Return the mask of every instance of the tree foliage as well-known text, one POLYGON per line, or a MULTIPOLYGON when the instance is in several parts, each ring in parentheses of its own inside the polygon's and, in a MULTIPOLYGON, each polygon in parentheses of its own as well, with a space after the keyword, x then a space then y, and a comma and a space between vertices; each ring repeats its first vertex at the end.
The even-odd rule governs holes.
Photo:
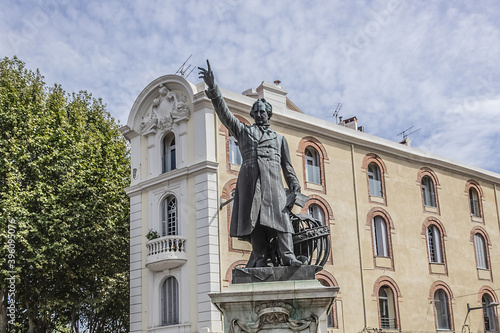
POLYGON ((39 72, 26 69, 24 63, 16 58, 4 58, 0 63, 0 245, 0 283, 2 303, 0 307, 0 332, 8 326, 10 332, 13 326, 6 323, 10 320, 8 307, 15 298, 15 318, 16 332, 128 332, 128 257, 129 201, 123 190, 129 183, 129 161, 127 145, 114 121, 106 111, 103 103, 86 92, 68 94, 58 85, 48 88, 39 72), (7 278, 15 276, 15 293, 9 297, 12 286, 7 278), (15 264, 7 260, 9 254, 14 255, 15 264))

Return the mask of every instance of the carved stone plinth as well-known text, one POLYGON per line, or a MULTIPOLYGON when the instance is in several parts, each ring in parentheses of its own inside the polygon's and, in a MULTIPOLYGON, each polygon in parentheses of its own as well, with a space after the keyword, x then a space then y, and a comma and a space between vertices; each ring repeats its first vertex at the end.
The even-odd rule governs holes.
POLYGON ((212 302, 222 313, 224 318, 224 333, 254 333, 259 332, 272 333, 295 332, 327 332, 326 315, 332 306, 339 288, 322 286, 317 280, 297 280, 295 281, 263 282, 232 284, 224 292, 210 294, 212 302))
POLYGON ((297 280, 314 280, 316 273, 323 268, 319 266, 309 265, 303 265, 298 267, 288 266, 270 267, 248 268, 234 268, 232 276, 233 276, 232 283, 235 284, 243 283, 264 282, 286 281, 297 280))

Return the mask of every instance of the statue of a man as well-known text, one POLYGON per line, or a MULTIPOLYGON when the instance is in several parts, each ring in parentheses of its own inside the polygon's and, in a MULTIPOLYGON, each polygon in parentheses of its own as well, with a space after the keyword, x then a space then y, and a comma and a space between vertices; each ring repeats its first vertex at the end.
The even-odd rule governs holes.
POLYGON ((303 263, 294 256, 292 236, 293 227, 290 221, 289 212, 293 202, 287 208, 287 198, 282 180, 282 170, 286 182, 292 193, 300 193, 300 185, 292 166, 287 142, 285 138, 269 128, 269 120, 272 115, 272 106, 264 99, 259 99, 253 104, 250 114, 254 119, 255 124, 250 126, 239 121, 229 110, 214 79, 214 75, 207 59, 207 69, 199 67, 199 73, 208 87, 206 94, 211 99, 216 112, 220 120, 238 142, 243 161, 239 173, 235 191, 230 230, 230 235, 252 243, 252 253, 246 267, 267 267, 270 240, 277 237, 282 265, 289 266, 299 266, 303 263))

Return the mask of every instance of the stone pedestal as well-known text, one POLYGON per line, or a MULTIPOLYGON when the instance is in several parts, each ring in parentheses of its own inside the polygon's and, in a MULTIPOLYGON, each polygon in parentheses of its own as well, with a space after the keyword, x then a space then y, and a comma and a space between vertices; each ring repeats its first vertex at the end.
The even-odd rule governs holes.
POLYGON ((210 294, 212 302, 224 316, 224 333, 240 333, 244 332, 251 333, 261 332, 265 333, 308 332, 313 333, 320 332, 327 333, 326 315, 332 306, 339 288, 322 286, 317 280, 305 280, 262 282, 232 284, 223 292, 210 294))

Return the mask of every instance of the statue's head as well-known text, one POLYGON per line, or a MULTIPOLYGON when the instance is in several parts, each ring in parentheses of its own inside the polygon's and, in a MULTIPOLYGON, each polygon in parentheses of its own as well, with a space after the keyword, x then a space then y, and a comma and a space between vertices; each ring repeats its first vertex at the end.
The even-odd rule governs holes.
POLYGON ((272 105, 263 98, 260 98, 254 103, 250 112, 250 116, 254 118, 256 124, 258 125, 268 123, 269 120, 272 116, 272 105), (266 119, 260 119, 264 117, 266 119))

